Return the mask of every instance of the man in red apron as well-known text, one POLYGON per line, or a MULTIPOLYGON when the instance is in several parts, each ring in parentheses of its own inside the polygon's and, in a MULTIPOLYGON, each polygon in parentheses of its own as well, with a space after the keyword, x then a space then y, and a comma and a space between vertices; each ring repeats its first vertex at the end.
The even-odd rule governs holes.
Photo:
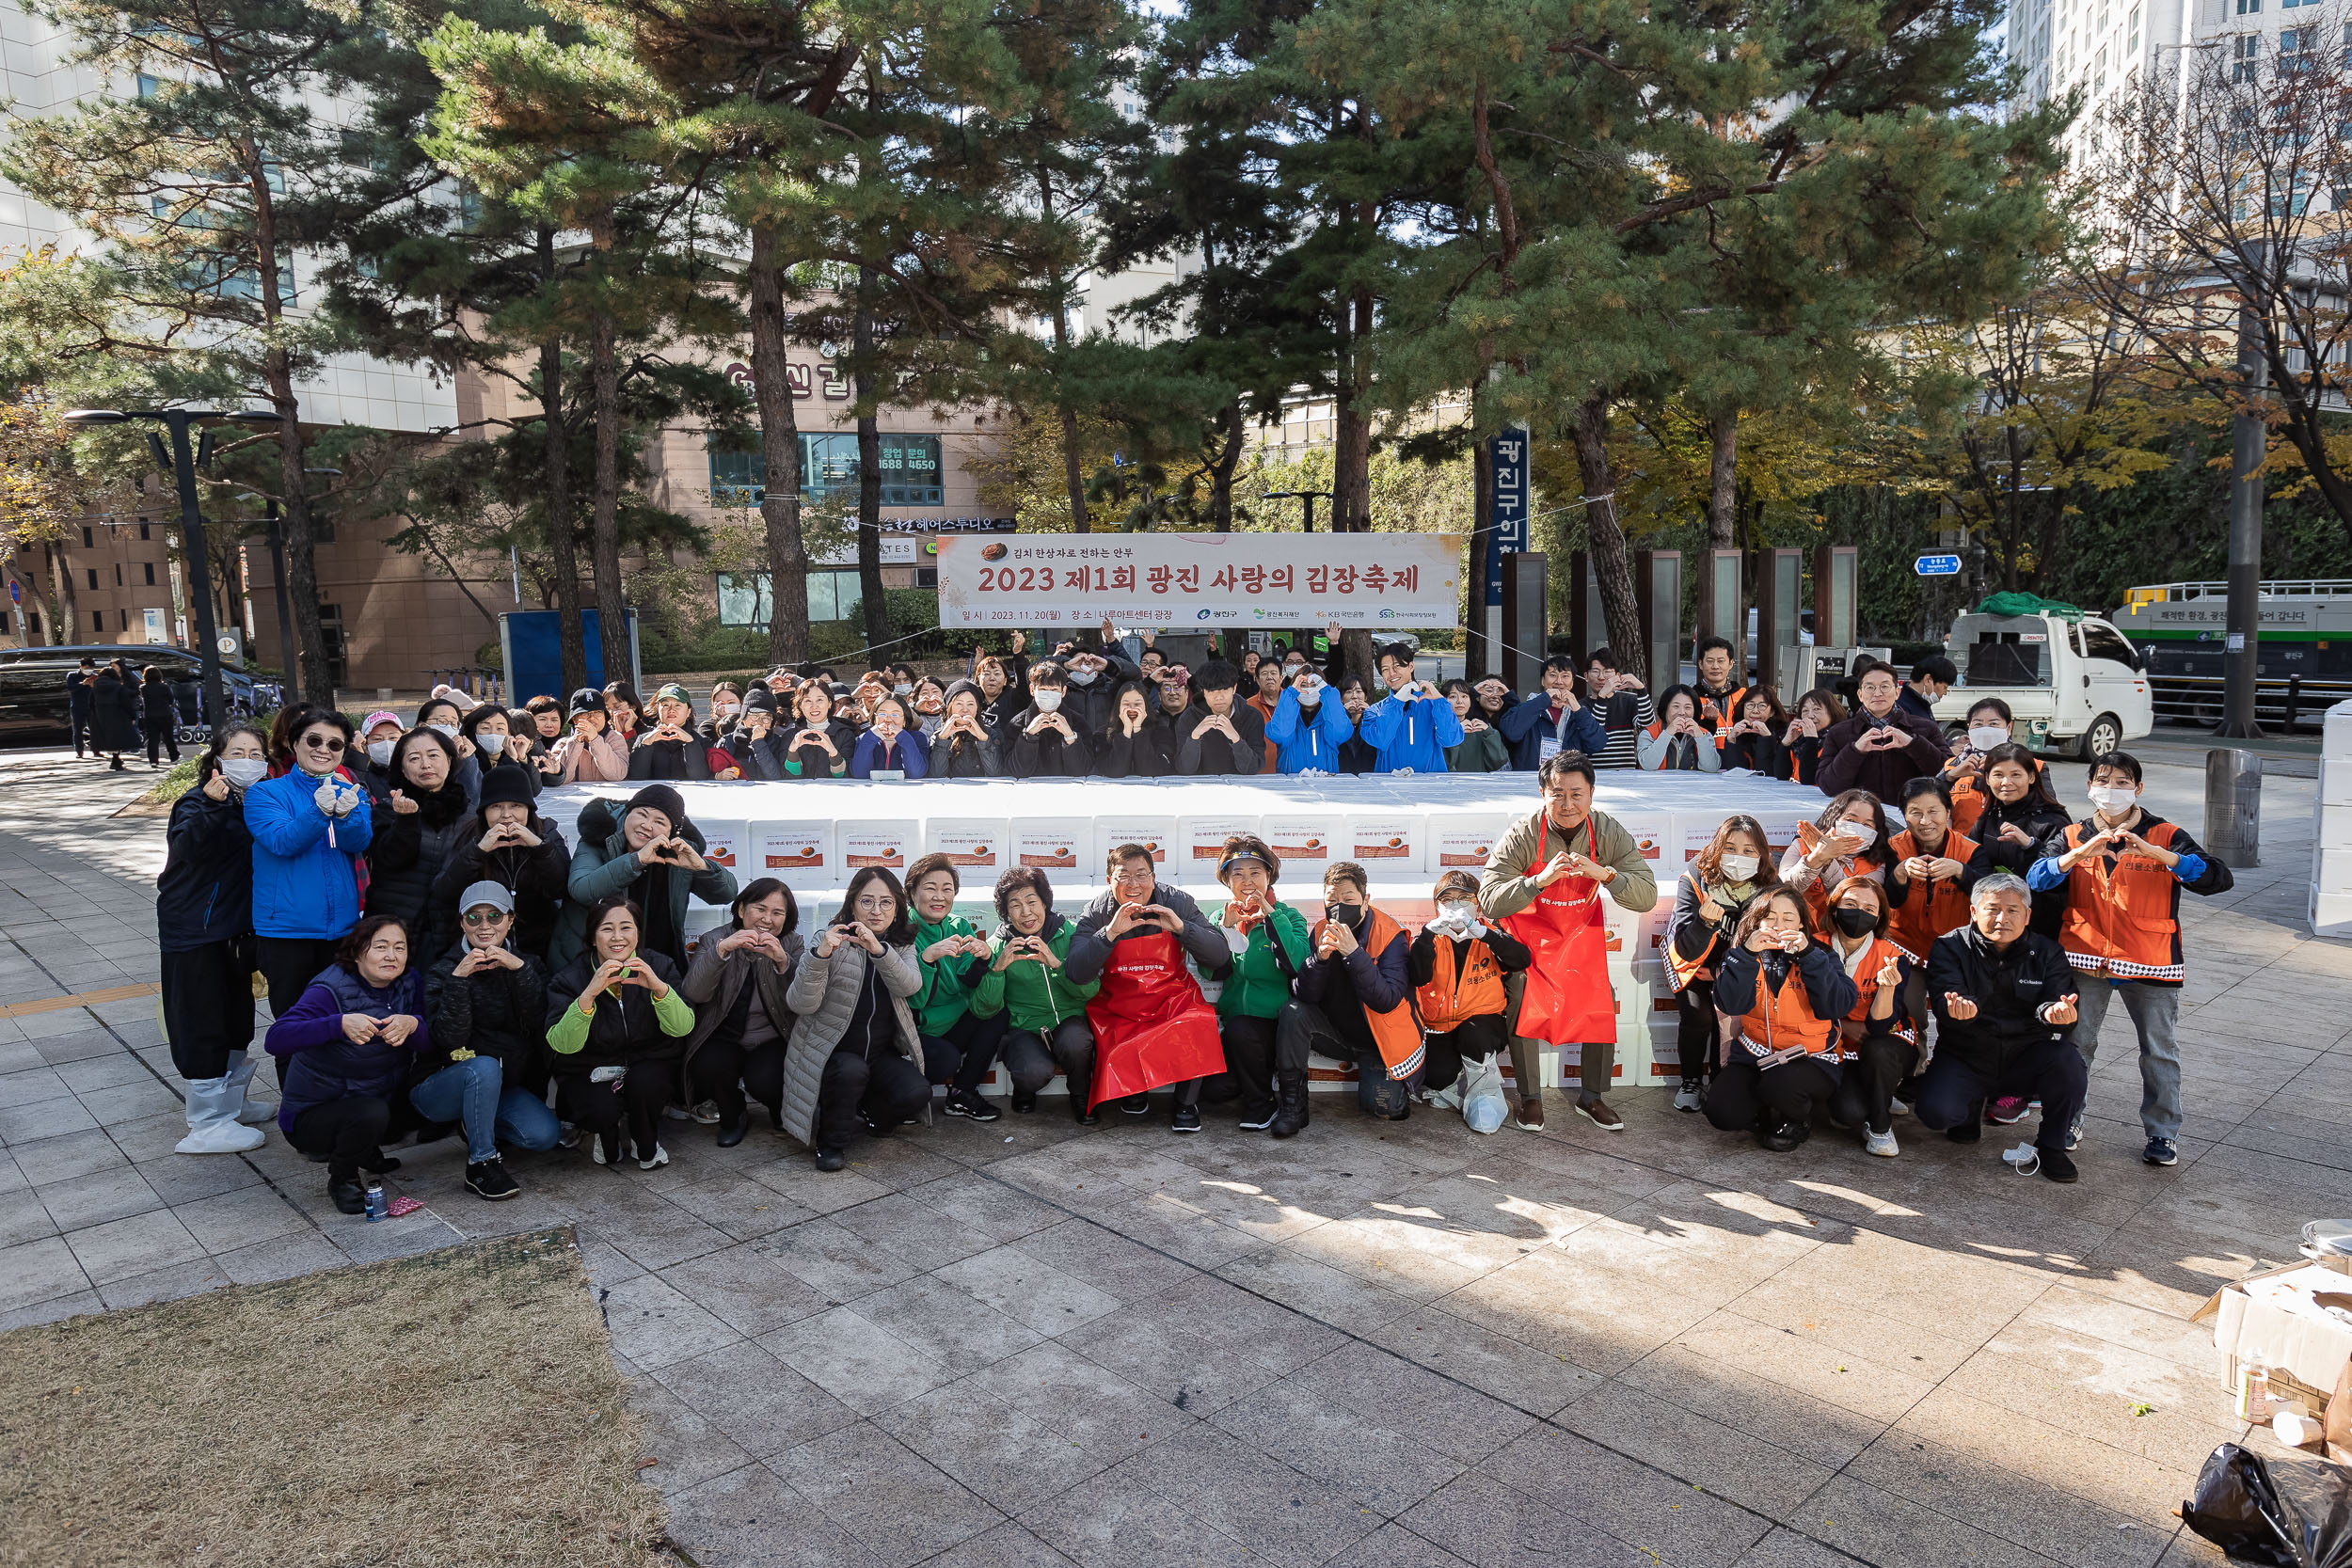
POLYGON ((1098 1043, 1090 1104, 1116 1102, 1121 1113, 1140 1117, 1148 1112, 1148 1090, 1167 1084, 1176 1086, 1170 1129, 1178 1133, 1198 1132, 1202 1126, 1199 1107, 1204 1077, 1226 1070, 1216 1015, 1184 962, 1188 955, 1204 971, 1230 962, 1231 950, 1223 933, 1207 922, 1194 900, 1180 889, 1158 883, 1150 848, 1137 844, 1114 847, 1108 858, 1108 886, 1083 911, 1070 944, 1065 972, 1074 983, 1102 982, 1086 1011, 1098 1043))
POLYGON ((1546 760, 1536 773, 1544 807, 1498 839, 1481 882, 1479 901, 1484 913, 1533 950, 1518 1005, 1513 1046, 1521 1128, 1533 1130, 1544 1126, 1537 1042, 1581 1052, 1578 1112, 1605 1131, 1621 1131, 1624 1123, 1600 1097, 1613 1073, 1617 1011, 1608 974, 1602 890, 1628 911, 1647 911, 1659 900, 1655 879, 1630 832, 1593 807, 1595 768, 1583 752, 1562 752, 1546 760))

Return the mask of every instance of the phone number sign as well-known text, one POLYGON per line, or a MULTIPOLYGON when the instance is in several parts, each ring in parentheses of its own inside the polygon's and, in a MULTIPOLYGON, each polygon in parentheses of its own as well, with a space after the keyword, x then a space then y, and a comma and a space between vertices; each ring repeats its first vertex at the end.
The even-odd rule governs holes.
POLYGON ((1108 535, 1034 534, 1002 538, 941 538, 937 556, 941 626, 952 627, 1095 625, 1107 618, 1123 626, 1155 626, 1338 624, 1348 626, 1441 628, 1458 626, 1462 535, 1405 533, 1347 535, 1141 533, 1108 535))

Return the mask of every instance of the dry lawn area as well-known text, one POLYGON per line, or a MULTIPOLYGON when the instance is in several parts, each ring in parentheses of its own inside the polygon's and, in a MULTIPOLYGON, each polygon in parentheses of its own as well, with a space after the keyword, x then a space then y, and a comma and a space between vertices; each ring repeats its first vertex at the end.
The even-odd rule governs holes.
POLYGON ((656 1549, 666 1525, 662 1501, 638 1476, 645 1445, 569 1228, 485 1241, 409 1258, 0 1334, 0 1564, 72 1568, 167 1563, 188 1568, 531 1565, 534 1568, 644 1568, 675 1560, 656 1549))

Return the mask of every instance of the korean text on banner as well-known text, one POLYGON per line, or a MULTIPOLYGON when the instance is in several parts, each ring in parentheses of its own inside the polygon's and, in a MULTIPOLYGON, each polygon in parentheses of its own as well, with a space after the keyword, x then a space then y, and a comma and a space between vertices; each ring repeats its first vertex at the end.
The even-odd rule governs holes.
POLYGON ((1439 628, 1456 626, 1463 538, 1454 534, 1383 533, 1350 535, 1342 553, 1328 536, 1262 533, 1141 533, 1085 536, 1044 534, 938 540, 940 624, 945 626, 1093 626, 1104 620, 1146 626, 1340 624, 1343 626, 1439 628))

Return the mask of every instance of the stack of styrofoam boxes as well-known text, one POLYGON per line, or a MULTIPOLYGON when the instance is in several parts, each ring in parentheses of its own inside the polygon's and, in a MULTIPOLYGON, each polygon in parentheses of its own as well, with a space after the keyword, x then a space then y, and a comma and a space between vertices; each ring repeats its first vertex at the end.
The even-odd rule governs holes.
POLYGON ((2352 700, 2332 705, 2326 714, 2317 796, 2319 808, 2312 857, 2309 922, 2315 936, 2352 937, 2352 700))

